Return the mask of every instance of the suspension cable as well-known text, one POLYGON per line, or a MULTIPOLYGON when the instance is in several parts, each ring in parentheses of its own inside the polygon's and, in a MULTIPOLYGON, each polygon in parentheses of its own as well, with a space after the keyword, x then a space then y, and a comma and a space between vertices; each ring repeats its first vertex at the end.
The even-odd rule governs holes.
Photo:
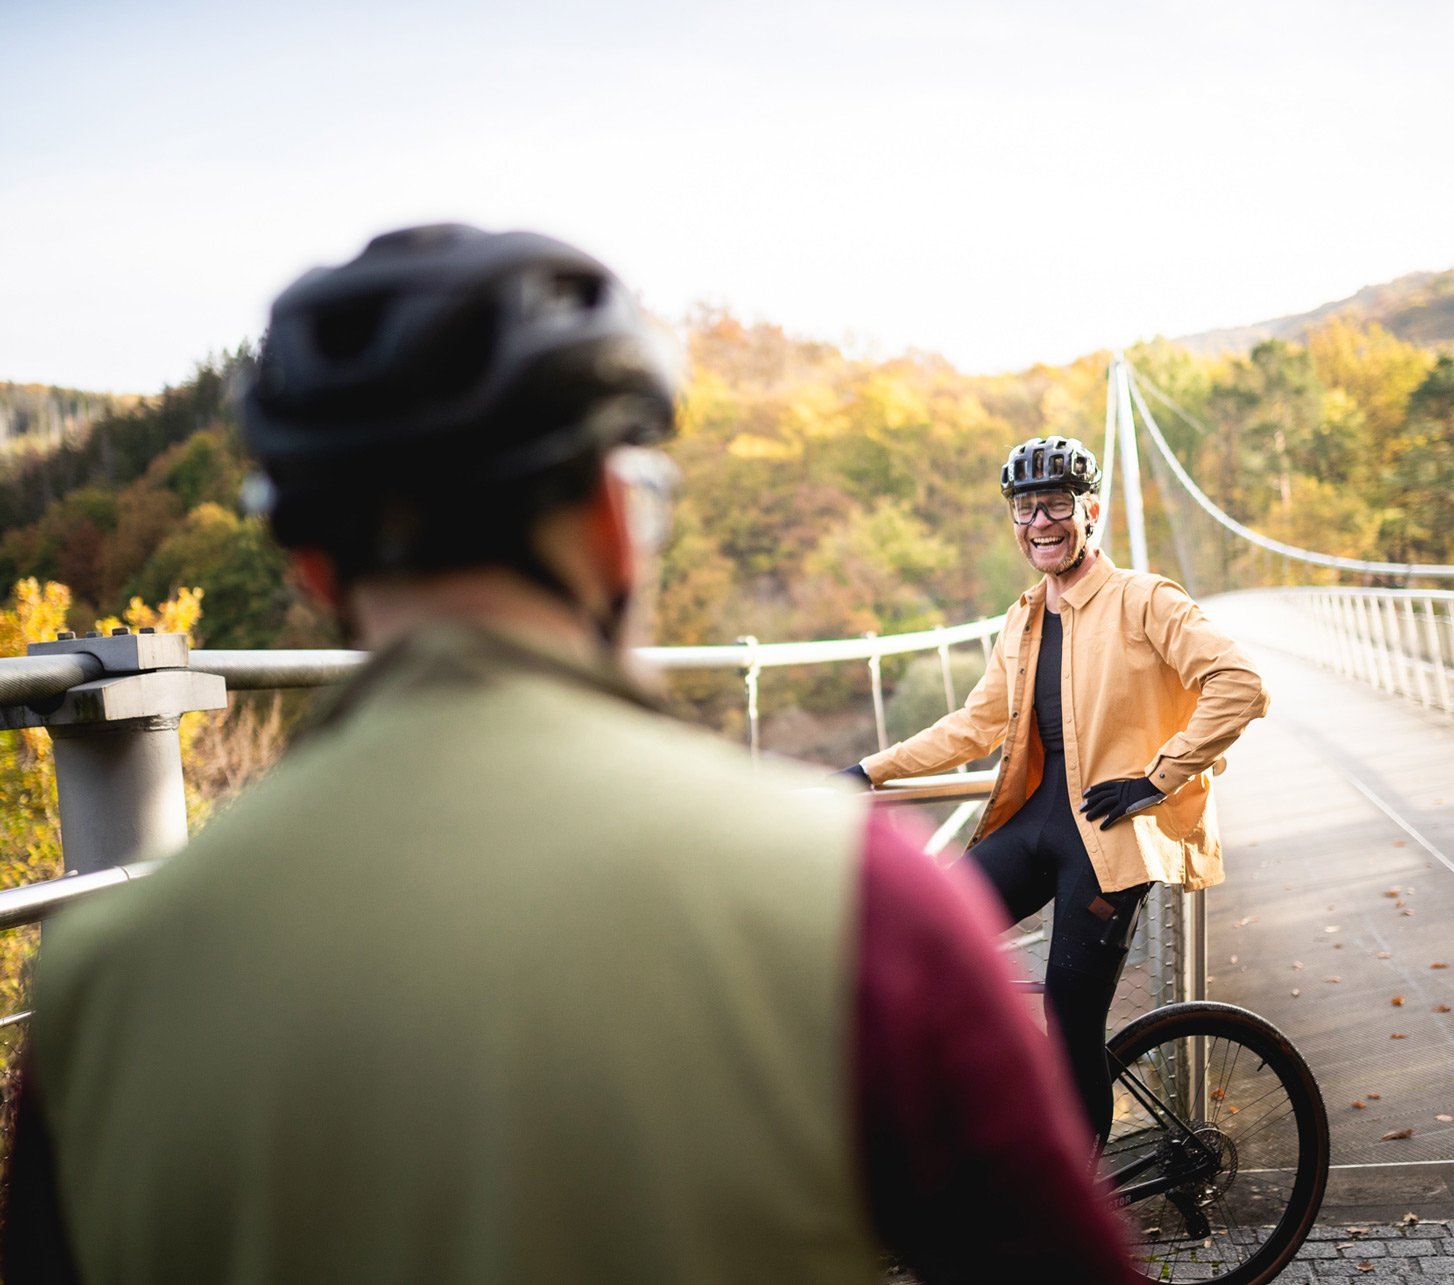
POLYGON ((1183 487, 1204 511, 1224 527, 1256 546, 1298 561, 1358 573, 1403 576, 1454 577, 1454 565, 1396 563, 1359 560, 1307 550, 1272 539, 1250 529, 1226 514, 1200 490, 1170 449, 1142 395, 1134 368, 1126 363, 1132 397, 1141 415, 1153 442, 1183 487))

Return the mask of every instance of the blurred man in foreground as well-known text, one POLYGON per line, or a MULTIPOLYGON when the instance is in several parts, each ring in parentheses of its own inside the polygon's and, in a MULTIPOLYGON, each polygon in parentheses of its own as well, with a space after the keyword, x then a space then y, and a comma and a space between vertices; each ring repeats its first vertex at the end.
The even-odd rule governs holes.
POLYGON ((622 669, 626 624, 659 519, 661 460, 647 449, 672 432, 672 385, 649 333, 620 283, 590 257, 545 237, 436 225, 379 236, 349 265, 308 274, 280 297, 243 413, 276 532, 306 580, 374 657, 282 767, 161 873, 60 921, 47 934, 12 1171, 6 1281, 225 1282, 873 1282, 883 1247, 898 1251, 927 1280, 1125 1279, 1117 1232, 1084 1171, 1088 1146, 1061 1076, 1008 988, 992 897, 975 881, 951 882, 855 797, 789 792, 816 777, 754 772, 739 752, 656 714, 622 669))

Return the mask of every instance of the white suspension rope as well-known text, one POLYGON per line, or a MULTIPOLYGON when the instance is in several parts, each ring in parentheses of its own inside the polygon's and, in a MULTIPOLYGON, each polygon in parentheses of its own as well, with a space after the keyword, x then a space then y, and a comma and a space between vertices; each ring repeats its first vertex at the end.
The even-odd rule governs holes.
POLYGON ((1263 536, 1233 519, 1209 499, 1197 486, 1169 448, 1141 393, 1135 372, 1128 362, 1127 367, 1132 398, 1156 447, 1181 484, 1204 511, 1227 529, 1256 546, 1298 561, 1359 573, 1404 576, 1454 577, 1454 565, 1419 564, 1367 561, 1326 554, 1303 549, 1263 536))

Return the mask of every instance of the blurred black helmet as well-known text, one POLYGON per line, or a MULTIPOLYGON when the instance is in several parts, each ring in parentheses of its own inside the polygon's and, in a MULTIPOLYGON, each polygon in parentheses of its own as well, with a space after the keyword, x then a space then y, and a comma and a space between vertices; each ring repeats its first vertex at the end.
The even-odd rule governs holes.
POLYGON ((1059 436, 1037 437, 1014 447, 1002 469, 1000 483, 1002 493, 1007 499, 1023 493, 1048 490, 1068 490, 1076 494, 1098 494, 1101 482, 1101 472, 1094 455, 1080 440, 1059 436))
POLYGON ((497 514, 517 522, 550 503, 555 481, 619 445, 656 443, 672 435, 674 376, 662 346, 620 281, 595 259, 562 242, 528 232, 488 233, 466 225, 444 224, 402 229, 376 237, 354 261, 306 273, 277 299, 255 371, 242 397, 242 415, 247 441, 266 474, 264 502, 281 543, 348 551, 354 570, 433 566, 477 557, 466 519, 497 514))

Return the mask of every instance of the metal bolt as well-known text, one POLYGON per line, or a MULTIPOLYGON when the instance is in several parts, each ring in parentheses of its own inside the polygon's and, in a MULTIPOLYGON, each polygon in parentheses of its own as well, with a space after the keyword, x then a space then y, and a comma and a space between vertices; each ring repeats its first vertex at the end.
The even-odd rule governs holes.
POLYGON ((130 628, 123 626, 119 626, 112 629, 111 632, 112 636, 121 636, 130 634, 130 628))
POLYGON ((74 631, 66 630, 58 632, 56 636, 57 640, 64 641, 73 640, 77 637, 74 631))
POLYGON ((146 626, 138 628, 138 633, 146 635, 155 634, 156 631, 154 626, 146 626))
POLYGON ((92 638, 98 638, 102 636, 101 632, 98 630, 91 630, 86 633, 85 637, 89 639, 92 638))

